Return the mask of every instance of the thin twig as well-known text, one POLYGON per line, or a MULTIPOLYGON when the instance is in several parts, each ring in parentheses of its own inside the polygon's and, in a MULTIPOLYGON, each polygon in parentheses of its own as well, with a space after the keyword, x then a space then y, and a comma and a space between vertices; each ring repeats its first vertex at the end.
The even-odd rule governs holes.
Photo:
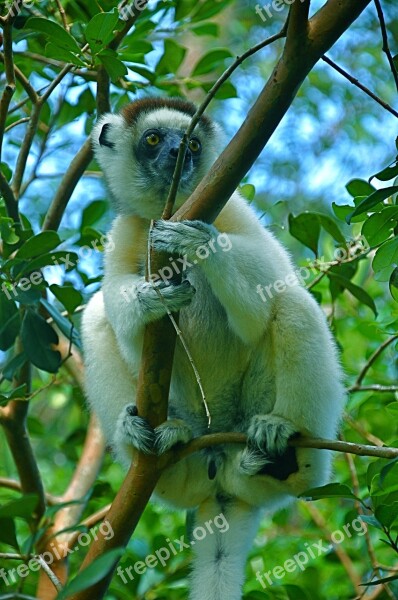
POLYGON ((375 350, 366 363, 362 369, 355 382, 352 388, 356 388, 360 386, 367 373, 377 359, 384 350, 392 343, 396 340, 398 340, 398 333, 389 338, 384 342, 375 350))
POLYGON ((15 127, 21 124, 26 123, 30 121, 30 117, 24 117, 12 123, 7 127, 6 127, 4 131, 7 132, 8 132, 15 127))
POLYGON ((18 204, 10 186, 5 176, 0 169, 0 192, 3 197, 7 213, 7 215, 11 218, 16 222, 20 221, 19 220, 18 204))
MULTIPOLYGON (((360 488, 357 470, 355 466, 354 457, 350 454, 346 454, 345 457, 351 477, 352 485, 352 490, 355 496, 360 497, 360 488)), ((369 557, 374 573, 381 577, 382 575, 377 564, 377 559, 376 555, 369 532, 369 530, 366 526, 365 531, 365 539, 369 557)), ((355 507, 359 516, 361 516, 365 514, 364 508, 359 500, 354 500, 355 507)), ((391 598, 391 592, 387 584, 383 585, 387 595, 391 598)), ((366 595, 366 589, 365 587, 362 597, 366 595)))
MULTIPOLYGON (((306 448, 321 449, 353 454, 360 456, 370 456, 382 458, 391 459, 398 457, 398 448, 390 447, 380 447, 340 441, 314 438, 300 437, 289 441, 289 446, 306 448)), ((248 437, 244 434, 232 432, 230 433, 220 433, 204 435, 191 441, 180 448, 166 455, 172 463, 180 461, 183 458, 204 449, 222 444, 228 444, 233 443, 246 444, 248 437)))
POLYGON ((11 185, 11 188, 16 199, 18 199, 20 192, 22 181, 25 171, 27 162, 33 141, 36 134, 39 122, 42 105, 40 103, 36 103, 33 107, 28 126, 19 152, 11 185))
POLYGON ((327 64, 333 68, 343 76, 354 85, 360 89, 364 92, 379 104, 385 109, 398 118, 398 112, 394 109, 387 103, 375 94, 346 71, 325 55, 322 58, 327 64))
POLYGON ((361 386, 357 386, 355 385, 347 389, 351 393, 369 391, 373 391, 381 393, 391 393, 398 392, 398 386, 390 385, 392 386, 385 386, 377 384, 373 384, 375 385, 361 386))
POLYGON ((382 36, 383 44, 382 49, 386 55, 394 78, 395 84, 398 91, 398 74, 392 54, 389 47, 387 30, 383 12, 381 5, 379 0, 374 0, 375 5, 380 25, 382 36))
POLYGON ((56 0, 56 3, 60 14, 64 29, 68 32, 70 31, 69 25, 68 25, 65 11, 60 0, 56 0))
POLYGON ((317 526, 321 529, 328 540, 350 580, 355 589, 356 593, 361 592, 360 584, 361 580, 350 557, 343 547, 343 545, 334 543, 332 533, 328 527, 325 519, 317 507, 311 503, 306 503, 305 508, 310 515, 317 526))
POLYGON ((59 186, 45 218, 43 230, 57 230, 60 224, 63 215, 67 205, 77 184, 84 173, 85 170, 91 161, 93 156, 91 145, 91 140, 87 139, 82 146, 70 164, 59 186))
MULTIPOLYGON (((20 482, 16 480, 0 477, 0 488, 8 489, 19 492, 22 492, 22 486, 20 482)), ((52 506, 58 504, 62 502, 62 497, 51 495, 53 494, 46 493, 45 497, 48 504, 52 506)))
POLYGON ((51 83, 42 95, 40 96, 39 101, 42 106, 47 100, 56 87, 60 84, 67 74, 74 68, 73 64, 69 63, 64 66, 60 72, 51 83))
MULTIPOLYGON (((15 77, 19 82, 25 90, 28 95, 29 99, 34 103, 38 100, 38 94, 28 80, 21 70, 14 64, 14 69, 15 77)), ((6 65, 6 60, 5 53, 0 52, 0 62, 6 65)), ((14 106, 11 111, 16 110, 14 106)), ((46 84, 43 89, 47 88, 46 84)), ((24 103, 27 101, 23 101, 24 103)))
POLYGON ((6 21, 3 28, 4 64, 6 78, 6 82, 0 102, 0 159, 1 161, 2 148, 5 126, 10 103, 15 91, 15 76, 12 41, 12 23, 6 21))
POLYGON ((200 120, 200 119, 222 85, 226 82, 237 68, 248 58, 279 39, 285 37, 286 33, 286 23, 280 32, 264 40, 244 53, 233 62, 217 80, 207 94, 204 100, 199 106, 182 138, 170 189, 166 203, 165 212, 166 218, 171 216, 183 170, 184 161, 189 139, 200 120))
POLYGON ((50 580, 53 584, 55 588, 58 592, 62 590, 62 586, 61 583, 58 578, 41 555, 37 555, 36 557, 35 555, 36 560, 38 561, 50 580))
POLYGON ((344 415, 344 420, 349 424, 351 428, 358 432, 362 437, 373 445, 381 447, 385 446, 384 442, 381 439, 369 432, 364 429, 358 420, 354 419, 349 413, 345 412, 344 415))

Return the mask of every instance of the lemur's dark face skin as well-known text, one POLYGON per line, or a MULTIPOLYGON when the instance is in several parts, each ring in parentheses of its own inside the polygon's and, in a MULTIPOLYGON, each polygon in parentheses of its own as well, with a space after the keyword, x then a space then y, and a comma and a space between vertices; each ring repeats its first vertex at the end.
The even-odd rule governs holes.
MULTIPOLYGON (((146 130, 141 137, 135 150, 136 157, 149 179, 152 179, 157 182, 161 181, 168 185, 171 183, 176 164, 182 137, 184 132, 178 129, 174 129, 165 127, 159 127, 146 130)), ((188 182, 192 177, 199 163, 202 150, 202 145, 198 137, 195 136, 190 139, 186 152, 181 180, 181 183, 188 182)))

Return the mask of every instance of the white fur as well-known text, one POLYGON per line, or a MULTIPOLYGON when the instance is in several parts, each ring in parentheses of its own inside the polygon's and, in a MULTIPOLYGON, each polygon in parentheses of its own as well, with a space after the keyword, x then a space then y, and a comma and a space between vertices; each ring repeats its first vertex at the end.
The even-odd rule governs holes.
MULTIPOLYGON (((220 248, 188 270, 186 277, 196 292, 169 288, 168 295, 174 309, 181 307, 180 326, 201 377, 212 417, 211 432, 233 431, 248 432, 259 446, 266 440, 270 449, 278 450, 286 446, 287 436, 294 431, 327 438, 335 436, 344 401, 344 391, 335 346, 322 311, 309 293, 296 284, 264 302, 256 291, 259 283, 264 287, 286 277, 293 269, 287 253, 272 235, 262 227, 251 208, 235 192, 212 226, 185 223, 163 224, 154 233, 154 245, 160 249, 195 257, 199 240, 216 239, 218 232, 227 232, 232 245, 228 252, 220 248)), ((118 418, 126 405, 134 402, 145 323, 164 314, 164 306, 149 301, 149 292, 142 275, 147 245, 148 218, 161 215, 161 203, 153 196, 148 207, 149 189, 143 195, 137 165, 123 156, 137 132, 126 131, 120 117, 106 116, 104 120, 116 126, 112 138, 117 146, 117 158, 110 159, 112 149, 95 146, 97 156, 113 192, 124 205, 128 202, 132 216, 117 216, 110 233, 115 248, 106 252, 103 288, 89 302, 83 317, 83 337, 86 359, 86 386, 90 405, 97 414, 117 456, 129 464, 133 450, 118 418), (127 298, 120 290, 131 290, 127 298)), ((298 471, 282 481, 268 475, 248 475, 244 467, 257 460, 244 448, 231 444, 214 455, 218 470, 214 479, 208 478, 208 456, 202 453, 191 456, 165 471, 156 489, 157 496, 178 507, 199 508, 198 518, 215 516, 223 505, 231 528, 227 533, 210 536, 193 547, 196 555, 191 587, 191 600, 239 600, 243 577, 244 560, 257 526, 259 506, 271 512, 287 504, 298 494, 311 487, 327 483, 330 470, 330 452, 305 449, 297 449, 298 471)), ((182 345, 177 341, 170 396, 170 417, 186 421, 195 437, 208 433, 207 420, 196 380, 182 345)), ((163 450, 174 442, 187 439, 187 430, 175 423, 169 433, 163 428, 161 445, 163 450)), ((168 110, 147 117, 144 126, 170 118, 172 111, 168 110)), ((213 141, 209 140, 210 146, 208 166, 214 158, 213 141)), ((98 139, 100 125, 96 125, 94 136, 98 139)), ((187 120, 183 115, 180 126, 185 127, 187 120)), ((202 139, 205 152, 208 140, 202 139)))

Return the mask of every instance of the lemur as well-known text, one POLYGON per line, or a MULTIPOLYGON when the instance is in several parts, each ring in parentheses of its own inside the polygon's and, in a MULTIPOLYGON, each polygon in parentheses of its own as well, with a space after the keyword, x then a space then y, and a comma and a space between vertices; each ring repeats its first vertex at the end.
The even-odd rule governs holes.
MULTIPOLYGON (((332 438, 336 435, 345 395, 336 348, 324 314, 311 294, 298 283, 289 255, 273 235, 262 226, 255 212, 236 190, 212 225, 199 221, 168 222, 160 219, 170 185, 181 138, 197 108, 192 103, 171 97, 134 100, 118 113, 103 115, 93 129, 92 140, 96 159, 103 171, 117 215, 110 231, 111 244, 105 252, 103 286, 90 300, 83 314, 82 331, 85 356, 87 397, 117 458, 128 466, 135 451, 163 453, 174 446, 210 432, 238 432, 247 434, 247 445, 227 444, 193 454, 165 470, 155 490, 156 496, 177 508, 196 509, 197 524, 223 512, 229 524, 228 532, 216 532, 195 544, 189 600, 240 600, 246 559, 262 515, 284 507, 306 489, 326 483, 330 474, 330 452, 322 450, 289 447, 290 437, 298 435, 332 438), (154 430, 138 414, 132 399, 137 383, 145 325, 166 315, 166 305, 171 312, 180 311, 180 328, 202 381, 211 415, 210 429, 195 374, 180 339, 177 343, 171 381, 168 420, 154 430), (182 282, 144 279, 148 238, 151 220, 155 220, 150 241, 154 249, 182 257, 189 267, 184 269, 182 282), (274 285, 278 279, 289 283, 278 294, 274 285), (218 247, 219 235, 227 236, 229 246, 218 247), (260 284, 271 293, 258 294, 260 284), (201 247, 211 248, 204 259, 201 247)), ((216 160, 224 140, 221 127, 208 117, 203 115, 188 145, 176 206, 181 206, 216 160)))

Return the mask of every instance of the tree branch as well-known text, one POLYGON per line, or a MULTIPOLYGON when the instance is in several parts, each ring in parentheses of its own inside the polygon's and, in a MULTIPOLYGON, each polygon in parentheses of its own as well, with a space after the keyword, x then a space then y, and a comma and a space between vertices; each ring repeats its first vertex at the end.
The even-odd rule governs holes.
MULTIPOLYGON (((289 446, 300 448, 306 448, 321 449, 353 454, 360 456, 369 456, 390 459, 398 457, 398 448, 366 445, 336 440, 331 440, 315 438, 300 437, 289 441, 289 446)), ((245 434, 237 433, 225 433, 209 434, 193 440, 179 449, 166 454, 164 460, 174 463, 194 453, 207 448, 223 444, 235 443, 246 444, 247 438, 245 434)))
POLYGON ((275 41, 286 36, 287 22, 280 32, 270 37, 251 48, 244 53, 233 62, 218 79, 206 95, 205 99, 199 106, 190 123, 181 141, 175 169, 173 175, 172 182, 168 196, 164 213, 164 218, 169 219, 172 214, 175 201, 183 170, 185 155, 189 140, 200 119, 222 85, 230 78, 233 73, 245 60, 261 50, 275 41))
POLYGON ((391 69, 397 90, 398 90, 398 74, 397 69, 395 65, 393 57, 389 47, 387 30, 383 12, 380 2, 380 0, 374 0, 375 5, 380 25, 382 36, 383 43, 382 48, 386 55, 391 69))
POLYGON ((388 346, 396 340, 398 340, 398 333, 389 338, 378 347, 372 354, 362 369, 356 380, 354 385, 349 390, 354 390, 361 386, 361 384, 367 373, 377 359, 388 346))
MULTIPOLYGON (((30 441, 29 435, 27 429, 27 416, 29 407, 29 403, 14 400, 8 403, 0 412, 0 423, 4 428, 7 440, 20 478, 22 491, 26 494, 31 493, 36 494, 38 498, 36 508, 33 516, 35 523, 38 523, 45 510, 45 494, 43 485, 38 467, 30 441)), ((15 383, 15 387, 26 383, 29 394, 31 378, 30 365, 26 364, 21 370, 21 375, 15 383)))
POLYGON ((360 89, 364 92, 379 104, 385 109, 398 118, 398 112, 394 109, 365 86, 357 79, 352 76, 340 66, 326 56, 323 56, 322 59, 330 66, 343 76, 354 85, 360 89))
POLYGON ((85 170, 93 158, 93 153, 91 147, 91 140, 87 139, 73 159, 60 184, 46 215, 43 227, 43 231, 48 230, 56 230, 58 229, 66 207, 77 185, 85 170))
POLYGON ((14 220, 12 221, 18 222, 19 220, 18 204, 13 193, 11 188, 6 178, 0 169, 0 191, 2 196, 3 196, 7 213, 8 216, 14 220))
POLYGON ((291 5, 289 13, 286 41, 286 49, 290 55, 295 52, 299 48, 303 50, 308 38, 308 28, 309 24, 308 21, 310 5, 310 0, 302 0, 298 1, 294 1, 291 5))
POLYGON ((6 79, 6 84, 3 91, 0 102, 0 161, 2 154, 2 149, 5 127, 9 106, 15 91, 15 78, 12 43, 12 25, 7 23, 4 27, 3 31, 4 63, 6 79))

